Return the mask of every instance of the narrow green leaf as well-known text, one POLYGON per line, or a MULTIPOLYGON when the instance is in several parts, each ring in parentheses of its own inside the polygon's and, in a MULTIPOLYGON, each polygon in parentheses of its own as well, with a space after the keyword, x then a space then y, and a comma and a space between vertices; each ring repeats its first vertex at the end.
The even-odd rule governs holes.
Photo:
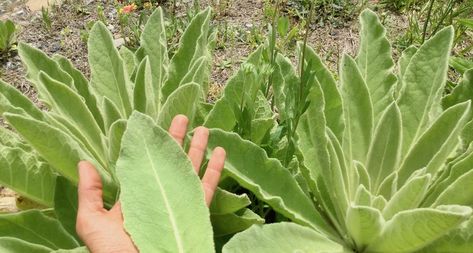
POLYGON ((111 125, 118 120, 122 119, 123 117, 120 113, 120 112, 116 105, 110 100, 106 97, 104 97, 103 100, 103 107, 105 128, 110 130, 111 125))
POLYGON ((401 211, 417 208, 427 193, 428 187, 431 181, 431 174, 426 174, 426 175, 415 177, 410 180, 397 191, 389 201, 383 211, 383 215, 386 220, 390 219, 396 214, 401 211))
POLYGON ((222 147, 226 150, 227 156, 226 160, 225 171, 243 187, 251 191, 260 199, 266 202, 278 212, 295 221, 302 224, 311 226, 322 231, 332 231, 325 222, 315 208, 310 199, 306 196, 287 170, 283 168, 280 162, 275 159, 268 158, 264 150, 251 142, 244 140, 236 134, 222 131, 218 129, 211 129, 208 148, 212 149, 218 146, 222 147), (272 180, 268 180, 267 175, 271 175, 272 180), (284 182, 284 184, 277 183, 284 182))
POLYGON ((79 161, 86 160, 94 162, 101 174, 104 185, 104 197, 109 201, 115 199, 116 186, 111 181, 110 177, 104 169, 91 158, 74 139, 62 131, 43 122, 38 121, 34 119, 14 114, 7 113, 3 115, 7 120, 20 134, 57 172, 76 184, 78 183, 77 165, 79 161))
POLYGON ((98 21, 92 28, 90 32, 88 44, 89 62, 91 73, 91 86, 94 90, 99 98, 106 97, 112 101, 118 108, 121 114, 127 117, 131 114, 132 107, 130 99, 131 85, 128 84, 130 81, 123 61, 118 51, 114 46, 112 36, 104 24, 98 21))
POLYGON ((233 193, 227 191, 220 188, 217 188, 211 204, 209 208, 212 215, 213 214, 229 214, 235 212, 244 208, 251 204, 250 200, 246 194, 237 195, 233 193))
POLYGON ((247 229, 253 225, 256 224, 260 225, 264 223, 264 219, 249 209, 244 209, 235 213, 224 214, 216 215, 212 214, 210 218, 211 220, 215 238, 216 237, 220 237, 234 234, 243 231, 247 229))
POLYGON ((467 70, 473 68, 473 61, 462 57, 451 57, 449 61, 449 65, 453 67, 452 68, 459 72, 460 74, 464 74, 467 70))
POLYGON ((78 197, 77 188, 70 181, 63 177, 57 177, 56 184, 54 200, 54 211, 56 216, 58 220, 66 231, 75 238, 77 242, 81 242, 76 232, 76 222, 78 207, 78 197))
POLYGON ((163 97, 165 99, 177 88, 186 74, 190 71, 190 67, 194 64, 196 60, 203 56, 208 56, 210 55, 208 47, 208 36, 210 16, 211 12, 209 7, 207 9, 199 13, 195 16, 187 27, 181 38, 178 50, 176 52, 170 62, 168 73, 168 77, 162 89, 163 97))
POLYGON ((69 60, 64 57, 59 55, 55 55, 54 57, 56 61, 60 66, 62 70, 69 74, 73 79, 75 88, 80 96, 85 100, 85 103, 90 111, 93 115, 97 123, 100 127, 103 133, 105 133, 104 125, 102 116, 97 105, 97 99, 91 91, 89 87, 89 83, 85 76, 79 70, 75 68, 69 60))
POLYGON ((445 206, 435 209, 425 208, 421 208, 399 212, 390 220, 386 222, 381 235, 365 250, 368 252, 398 252, 396 253, 412 252, 421 248, 433 242, 455 228, 463 222, 471 215, 472 211, 470 207, 456 206, 445 206))
POLYGON ((444 109, 445 109, 459 103, 467 101, 473 99, 473 69, 471 69, 466 71, 463 75, 461 82, 453 89, 451 93, 444 97, 443 97, 442 101, 442 105, 444 109))
POLYGON ((396 76, 392 72, 394 67, 394 63, 391 54, 391 47, 386 35, 386 31, 377 16, 373 11, 366 9, 361 13, 360 18, 361 27, 360 34, 360 48, 356 60, 362 76, 365 81, 369 91, 373 106, 373 110, 374 120, 377 121, 381 116, 386 107, 391 103, 393 99, 392 94, 393 88, 397 80, 396 76))
POLYGON ((190 84, 183 85, 176 89, 168 98, 166 102, 163 106, 160 112, 156 123, 164 129, 169 129, 173 118, 177 115, 181 114, 186 116, 189 120, 189 126, 192 126, 197 104, 201 94, 200 88, 198 84, 192 83, 188 83, 190 84))
POLYGON ((371 207, 365 206, 352 206, 348 208, 346 222, 346 226, 351 237, 355 242, 357 248, 364 248, 380 235, 385 222, 379 210, 371 207))
POLYGON ((327 239, 324 235, 320 234, 313 230, 296 224, 283 222, 260 226, 256 225, 245 231, 234 236, 224 247, 222 253, 244 253, 248 252, 273 253, 302 252, 322 253, 324 252, 339 253, 343 252, 343 247, 340 245, 327 239))
POLYGON ((433 116, 432 112, 438 105, 443 88, 445 84, 448 65, 448 58, 452 44, 453 36, 453 31, 452 27, 447 27, 436 34, 429 40, 424 43, 416 52, 408 65, 402 78, 403 87, 401 89, 398 104, 402 116, 403 136, 403 145, 402 151, 404 155, 409 151, 411 146, 416 142, 425 129, 429 126, 433 116))
POLYGON ((117 164, 117 174, 121 187, 120 199, 124 218, 124 225, 138 249, 142 252, 214 252, 211 227, 208 210, 205 206, 203 190, 199 179, 186 155, 173 138, 166 131, 155 125, 152 119, 135 111, 128 121, 127 129, 123 137, 121 154, 117 164), (143 224, 143 218, 148 221, 143 224), (149 235, 160 235, 155 237, 149 235), (146 192, 151 194, 142 194, 146 192))
POLYGON ((127 121, 123 119, 114 122, 111 126, 109 131, 108 140, 109 152, 108 157, 112 164, 115 164, 119 156, 119 154, 121 147, 121 141, 127 125, 127 121))
POLYGON ((104 149, 101 129, 88 109, 84 102, 72 89, 61 83, 53 79, 43 72, 40 72, 39 77, 39 81, 45 88, 49 94, 51 99, 50 103, 53 110, 59 113, 76 126, 76 127, 85 138, 84 142, 89 143, 91 148, 103 159, 104 157, 104 149))
POLYGON ((29 243, 38 244, 53 249, 70 249, 79 247, 79 245, 75 239, 67 233, 58 221, 45 215, 41 211, 35 210, 24 211, 24 212, 0 215, 0 237, 6 237, 4 236, 12 237, 29 242, 29 243))
POLYGON ((149 57, 149 63, 151 67, 152 81, 151 91, 155 98, 154 102, 155 104, 154 108, 158 111, 159 105, 165 102, 161 100, 161 88, 166 78, 169 62, 167 48, 167 43, 165 25, 163 12, 161 7, 158 7, 149 18, 145 26, 140 38, 143 53, 149 57))
POLYGON ((53 201, 55 182, 56 176, 48 165, 39 161, 35 154, 15 147, 0 147, 0 180, 1 184, 14 190, 19 194, 40 204, 49 207, 53 206, 53 201))
POLYGON ((26 241, 11 237, 4 237, 0 238, 0 251, 3 253, 17 253, 21 252, 42 253, 49 253, 53 250, 52 249, 41 245, 30 243, 26 241))
POLYGON ((398 184, 402 185, 414 171, 427 166, 427 173, 436 173, 444 163, 454 148, 458 143, 458 138, 468 118, 470 111, 470 102, 468 101, 448 108, 431 126, 429 129, 424 132, 413 146, 402 163, 398 171, 398 184))
POLYGON ((305 58, 308 65, 313 67, 309 71, 313 71, 323 91, 324 98, 325 104, 325 109, 324 109, 327 127, 330 128, 340 142, 342 141, 343 132, 345 127, 344 123, 343 114, 343 109, 341 97, 340 93, 337 87, 337 84, 333 76, 327 67, 320 58, 310 46, 306 45, 306 51, 305 58))
POLYGON ((372 186, 373 192, 377 192, 379 186, 386 177, 396 170, 400 159, 401 151, 402 133, 400 112, 395 102, 394 102, 383 113, 377 126, 371 143, 369 148, 366 168, 372 180, 372 186))
POLYGON ((134 110, 144 113, 151 116, 152 118, 156 118, 160 107, 160 103, 155 96, 160 94, 155 94, 153 89, 152 70, 148 56, 143 60, 138 67, 136 74, 135 85, 133 92, 134 92, 134 110))
POLYGON ((28 115, 38 120, 44 120, 44 116, 40 109, 28 98, 19 91, 12 86, 0 80, 0 93, 4 99, 0 99, 0 113, 9 112, 13 106, 15 108, 20 108, 24 110, 28 115))
POLYGON ((453 204, 460 205, 473 206, 473 191, 471 191, 471 187, 473 184, 473 170, 471 170, 461 176, 456 180, 440 194, 437 199, 432 205, 433 206, 453 204))
MULTIPOLYGON (((418 49, 416 46, 412 45, 411 45, 403 51, 400 58, 399 59, 398 66, 399 64, 399 73, 402 78, 405 74, 407 67, 412 59, 413 55, 414 56, 418 49)), ((400 81, 403 79, 401 78, 399 81, 400 81)))
POLYGON ((125 46, 122 46, 119 51, 119 53, 121 57, 123 60, 124 65, 129 77, 131 77, 132 76, 134 71, 137 64, 135 61, 135 57, 134 53, 125 46))
POLYGON ((347 161, 350 165, 353 159, 364 163, 366 159, 371 140, 373 128, 373 110, 369 92, 365 82, 354 60, 349 55, 344 55, 341 61, 340 71, 341 89, 341 93, 343 104, 346 129, 345 127, 343 146, 347 157, 347 161))

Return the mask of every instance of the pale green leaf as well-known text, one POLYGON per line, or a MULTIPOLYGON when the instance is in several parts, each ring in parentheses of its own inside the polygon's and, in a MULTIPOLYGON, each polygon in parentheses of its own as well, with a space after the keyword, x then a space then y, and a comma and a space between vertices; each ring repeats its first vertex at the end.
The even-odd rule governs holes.
POLYGON ((340 71, 341 93, 343 104, 345 120, 345 128, 343 145, 348 164, 351 164, 353 159, 364 163, 366 159, 371 140, 373 128, 373 111, 369 91, 354 60, 349 55, 344 55, 341 61, 340 71))
POLYGON ((24 110, 28 115, 38 120, 44 120, 44 116, 40 109, 29 99, 18 90, 12 86, 0 80, 0 93, 4 99, 0 99, 0 113, 9 112, 13 106, 15 108, 20 108, 24 110))
POLYGON ((436 34, 422 45, 414 55, 408 65, 402 78, 403 87, 401 89, 398 104, 402 116, 403 138, 402 152, 405 154, 410 150, 410 146, 414 144, 436 115, 432 115, 432 112, 439 106, 441 93, 445 84, 448 65, 448 57, 450 53, 453 37, 453 28, 447 27, 436 34))
POLYGON ((119 53, 121 57, 123 60, 124 65, 129 77, 131 77, 137 64, 135 61, 135 56, 133 52, 125 46, 122 46, 119 51, 119 53))
POLYGON ((428 187, 431 181, 431 174, 426 174, 426 175, 415 177, 411 179, 396 192, 389 201, 383 211, 383 215, 386 220, 390 219, 397 213, 401 211, 417 208, 427 193, 428 187))
POLYGON ((168 78, 162 88, 163 96, 165 100, 174 90, 178 88, 182 80, 190 70, 191 66, 201 57, 204 56, 208 57, 210 54, 208 47, 209 24, 211 11, 209 8, 199 13, 195 16, 187 27, 181 38, 178 50, 171 59, 168 71, 168 78))
POLYGON ((61 223, 62 227, 80 243, 81 242, 76 232, 76 223, 78 207, 78 189, 70 181, 63 177, 57 177, 56 184, 54 199, 54 212, 59 222, 61 223))
POLYGON ((155 94, 153 89, 152 70, 148 56, 143 60, 138 67, 136 74, 135 82, 135 86, 133 91, 134 99, 134 110, 144 113, 154 118, 156 117, 160 107, 159 97, 155 97, 160 94, 155 94))
POLYGON ((250 200, 246 194, 237 195, 233 193, 227 191, 220 188, 217 188, 215 193, 211 204, 209 208, 212 215, 213 214, 227 214, 235 212, 244 208, 251 204, 250 200))
POLYGON ((101 129, 90 112, 82 99, 72 89, 61 83, 53 79, 43 72, 40 72, 39 77, 39 81, 45 88, 51 98, 50 102, 52 110, 60 114, 73 124, 80 131, 81 135, 86 138, 82 141, 103 159, 105 159, 103 142, 101 129))
POLYGON ((214 252, 211 227, 209 217, 209 211, 205 206, 203 190, 199 179, 185 153, 177 143, 166 131, 155 125, 152 119, 135 111, 130 118, 122 142, 121 154, 117 164, 117 174, 121 187, 120 199, 124 218, 124 225, 140 252, 214 252), (146 192, 151 194, 142 194, 146 192))
POLYGON ((0 237, 6 237, 4 236, 12 237, 32 243, 41 245, 53 249, 70 249, 79 247, 79 245, 75 239, 67 233, 58 221, 45 215, 41 211, 35 210, 31 210, 18 213, 6 214, 0 215, 0 237))
POLYGON ((222 253, 235 253, 239 252, 244 253, 251 252, 266 253, 283 253, 292 252, 323 253, 328 252, 335 253, 339 253, 343 252, 343 247, 335 242, 331 241, 324 236, 311 229, 292 223, 284 223, 286 222, 260 226, 256 225, 245 231, 234 236, 224 247, 222 253))
POLYGON ((152 90, 152 93, 155 98, 153 102, 157 113, 159 106, 165 101, 161 101, 161 88, 166 78, 168 65, 169 63, 167 48, 167 43, 165 25, 163 12, 161 7, 158 7, 149 18, 145 26, 140 38, 143 53, 149 57, 149 62, 150 66, 154 66, 151 69, 152 80, 150 89, 152 90))
POLYGON ((458 138, 466 122, 470 113, 470 102, 468 101, 448 108, 420 137, 416 143, 412 147, 402 163, 398 171, 398 184, 402 185, 414 171, 426 167, 427 169, 427 173, 436 173, 445 162, 448 157, 459 141, 458 138))
POLYGON ((399 109, 395 103, 392 103, 385 111, 381 117, 376 129, 371 143, 369 148, 366 168, 372 181, 372 186, 373 192, 377 192, 379 186, 384 178, 385 178, 397 169, 398 163, 400 159, 401 151, 402 134, 401 123, 401 117, 399 109))
POLYGON ((222 214, 218 215, 212 214, 210 218, 211 220, 215 238, 216 237, 219 237, 234 234, 242 231, 250 227, 255 224, 259 224, 260 225, 264 223, 264 219, 249 209, 246 208, 242 210, 235 213, 222 214))
POLYGON ((461 176, 443 191, 437 199, 432 205, 433 206, 453 204, 462 205, 473 206, 473 191, 470 189, 473 184, 473 170, 470 170, 461 176))
POLYGON ((243 187, 251 191, 260 199, 266 202, 278 212, 295 221, 325 231, 331 231, 331 230, 317 211, 309 198, 303 192, 291 175, 289 171, 282 167, 281 163, 275 159, 268 158, 264 150, 251 142, 244 140, 236 134, 222 131, 218 129, 212 129, 210 133, 209 143, 208 147, 212 149, 218 146, 225 148, 227 154, 225 167, 225 171, 243 187), (271 175, 272 180, 268 180, 268 175, 271 175), (279 183, 284 181, 284 184, 279 183))
POLYGON ((444 97, 443 97, 442 101, 442 105, 445 109, 459 103, 473 99, 473 69, 471 69, 464 72, 462 79, 458 85, 451 91, 451 93, 444 97))
POLYGON ((0 251, 3 253, 18 253, 22 252, 35 253, 49 253, 53 250, 52 249, 41 245, 31 243, 17 238, 9 237, 4 237, 0 238, 0 251))
POLYGON ((105 129, 109 130, 112 124, 118 120, 122 119, 124 117, 120 114, 119 110, 115 104, 110 100, 106 97, 104 97, 103 100, 103 106, 105 129))
POLYGON ((53 204, 55 181, 56 176, 48 165, 38 161, 38 158, 33 153, 14 147, 0 147, 0 180, 1 184, 14 190, 19 194, 47 207, 51 207, 53 204))
POLYGON ((343 109, 341 97, 340 93, 337 87, 337 84, 333 76, 326 66, 315 52, 311 47, 306 45, 306 51, 305 58, 308 66, 312 66, 312 69, 308 69, 308 71, 312 71, 316 77, 323 91, 324 99, 325 103, 325 107, 324 111, 326 120, 327 127, 330 128, 340 142, 342 141, 343 132, 345 127, 344 123, 343 114, 343 109))
POLYGON ((112 164, 115 164, 119 156, 120 149, 121 147, 121 143, 122 137, 126 129, 127 121, 123 119, 114 122, 111 126, 109 131, 108 140, 108 144, 109 150, 108 157, 112 164))
POLYGON ((181 114, 186 116, 189 120, 189 126, 193 126, 193 120, 198 102, 201 94, 199 85, 194 83, 188 83, 190 84, 183 85, 176 89, 168 98, 158 116, 157 123, 160 126, 164 129, 169 129, 172 121, 175 116, 181 114))
POLYGON ((470 207, 454 206, 444 206, 436 209, 425 208, 421 208, 399 212, 390 220, 386 222, 381 235, 365 250, 368 252, 394 252, 398 253, 411 252, 419 249, 433 242, 461 224, 471 215, 472 211, 470 207))
POLYGON ((365 206, 350 206, 347 211, 346 221, 346 225, 349 234, 356 244, 357 248, 364 248, 380 235, 385 221, 384 220, 379 210, 371 207, 365 206))
POLYGON ((397 81, 396 77, 392 72, 394 67, 394 63, 391 54, 391 47, 386 35, 386 31, 377 16, 373 11, 366 9, 360 15, 361 30, 360 31, 360 48, 356 60, 362 76, 365 81, 369 91, 373 106, 373 110, 374 120, 377 121, 381 116, 386 107, 391 103, 393 99, 392 94, 393 88, 397 81))
POLYGON ((105 133, 104 125, 102 116, 97 105, 97 99, 90 89, 88 80, 86 78, 79 70, 75 68, 69 60, 64 57, 59 55, 55 55, 54 57, 56 61, 60 66, 62 70, 69 74, 73 79, 75 88, 78 94, 83 98, 85 103, 103 132, 105 133))
POLYGON ((126 71, 125 65, 118 51, 114 46, 112 36, 104 24, 98 21, 91 29, 88 42, 89 62, 91 73, 91 86, 99 98, 106 97, 112 101, 118 108, 121 114, 128 117, 131 113, 132 108, 130 99, 131 87, 129 77, 126 71))

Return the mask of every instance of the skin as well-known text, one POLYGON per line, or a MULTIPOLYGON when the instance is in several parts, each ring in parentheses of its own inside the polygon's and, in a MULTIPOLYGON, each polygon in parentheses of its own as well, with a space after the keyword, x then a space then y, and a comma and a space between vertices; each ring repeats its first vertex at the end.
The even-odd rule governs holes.
MULTIPOLYGON (((123 217, 119 200, 110 210, 104 208, 102 193, 102 184, 100 176, 93 165, 89 162, 85 161, 81 161, 78 165, 79 176, 78 193, 78 212, 76 226, 77 233, 92 253, 131 253, 138 252, 130 237, 125 230, 123 224, 123 217)), ((205 196, 206 205, 209 206, 217 187, 224 164, 226 154, 223 148, 218 147, 214 149, 206 171, 201 181, 205 196)), ((189 150, 188 155, 192 163, 197 174, 203 161, 208 142, 209 132, 205 127, 199 127, 195 129, 189 150)), ((170 135, 182 146, 187 131, 188 119, 182 115, 177 115, 172 122, 169 131, 170 135)))

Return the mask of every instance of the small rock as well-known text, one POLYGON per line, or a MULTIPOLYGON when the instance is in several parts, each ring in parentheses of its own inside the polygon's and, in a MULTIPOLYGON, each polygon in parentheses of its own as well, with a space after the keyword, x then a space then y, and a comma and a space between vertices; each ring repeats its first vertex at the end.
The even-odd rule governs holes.
POLYGON ((254 25, 250 23, 246 23, 245 26, 248 28, 252 28, 253 26, 254 25))
POLYGON ((113 43, 116 48, 120 48, 119 47, 125 44, 125 42, 124 38, 118 38, 114 40, 113 43))
POLYGON ((113 33, 114 31, 114 26, 110 24, 106 27, 113 33))

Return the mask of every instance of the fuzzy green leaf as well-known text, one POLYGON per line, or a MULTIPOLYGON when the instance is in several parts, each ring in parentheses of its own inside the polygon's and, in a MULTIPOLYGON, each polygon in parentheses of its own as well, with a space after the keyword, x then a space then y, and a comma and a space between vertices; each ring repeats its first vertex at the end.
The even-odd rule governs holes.
POLYGON ((166 131, 155 125, 152 119, 135 111, 130 118, 122 142, 121 154, 117 164, 117 174, 121 187, 120 199, 124 218, 124 225, 138 249, 142 252, 214 252, 212 237, 212 229, 210 223, 208 210, 205 206, 203 190, 199 179, 186 155, 173 138, 166 131), (146 192, 151 194, 142 194, 146 192), (143 223, 144 219, 148 221, 143 223))
POLYGON ((194 83, 190 83, 179 87, 169 96, 166 102, 163 106, 160 112, 156 123, 164 129, 169 129, 173 118, 177 115, 181 114, 186 115, 189 120, 189 126, 193 125, 193 120, 198 102, 201 94, 199 85, 194 83))

